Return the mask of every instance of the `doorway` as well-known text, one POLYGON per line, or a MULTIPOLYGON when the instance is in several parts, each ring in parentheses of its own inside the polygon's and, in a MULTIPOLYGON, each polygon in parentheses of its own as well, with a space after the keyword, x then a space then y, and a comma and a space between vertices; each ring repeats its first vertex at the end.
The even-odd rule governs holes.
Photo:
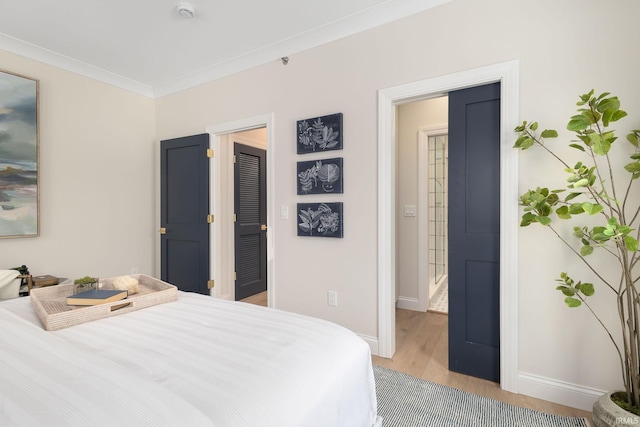
POLYGON ((511 61, 387 89, 379 91, 378 174, 378 332, 377 354, 383 357, 392 357, 395 351, 395 337, 396 267, 395 257, 396 191, 396 107, 407 102, 441 96, 450 91, 495 82, 501 82, 502 97, 500 104, 500 226, 501 233, 500 255, 500 333, 501 341, 500 354, 501 388, 517 393, 518 369, 518 347, 517 248, 518 220, 517 153, 511 148, 513 129, 518 123, 518 61, 511 61))
MULTIPOLYGON (((258 145, 266 149, 266 174, 266 233, 272 234, 275 226, 273 222, 274 214, 273 164, 274 158, 273 135, 273 113, 225 123, 209 126, 205 129, 211 136, 214 153, 211 177, 211 210, 215 216, 211 242, 212 252, 220 255, 211 259, 211 274, 216 284, 211 295, 222 299, 235 300, 235 251, 233 213, 234 198, 233 191, 233 142, 239 142, 246 145, 258 145)), ((266 306, 274 307, 276 298, 276 286, 274 282, 274 255, 272 239, 267 239, 266 258, 267 270, 266 274, 268 293, 266 306)))
POLYGON ((397 308, 424 312, 436 309, 440 312, 446 312, 447 303, 446 282, 447 243, 446 239, 447 217, 446 209, 447 199, 446 189, 447 183, 446 157, 448 126, 448 96, 443 96, 405 103, 397 107, 397 166, 396 186, 399 217, 396 224, 397 308))
POLYGON ((428 295, 428 310, 452 314, 447 317, 449 329, 448 339, 449 369, 499 383, 499 280, 496 274, 499 270, 499 200, 500 82, 449 91, 448 96, 407 103, 397 107, 398 161, 397 179, 399 200, 418 197, 420 209, 416 218, 414 205, 404 205, 404 216, 398 219, 397 256, 401 291, 416 293, 416 288, 428 288, 417 294, 428 295), (412 242, 402 238, 414 236, 416 227, 420 230, 417 257, 412 242), (448 126, 437 128, 419 125, 442 121, 448 126), (418 186, 405 185, 418 175, 418 186), (413 281, 416 271, 427 274, 413 281), (450 278, 445 267, 449 265, 454 266, 450 278), (413 265, 414 275, 404 270, 413 265), (453 171, 452 180, 446 174, 447 169, 453 171), (452 187, 451 194, 447 193, 449 180, 452 187), (450 166, 447 161, 449 153, 453 161, 450 166), (447 205, 453 206, 451 212, 447 215, 447 205))

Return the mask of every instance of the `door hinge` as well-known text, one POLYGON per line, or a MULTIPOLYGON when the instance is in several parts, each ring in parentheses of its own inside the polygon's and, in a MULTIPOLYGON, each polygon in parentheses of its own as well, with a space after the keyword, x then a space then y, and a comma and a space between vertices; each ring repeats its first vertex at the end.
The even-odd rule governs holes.
POLYGON ((237 160, 237 157, 234 153, 233 158, 233 164, 236 164, 237 160))
POLYGON ((213 280, 208 280, 207 284, 208 288, 209 289, 213 289, 215 285, 215 281, 212 279, 213 280))
POLYGON ((237 274, 234 270, 234 281, 237 281, 237 274))
POLYGON ((234 212, 233 217, 233 222, 235 223, 237 220, 237 216, 234 212))
POLYGON ((209 148, 208 150, 207 148, 207 157, 209 158, 213 158, 214 156, 214 150, 209 148))
POLYGON ((162 235, 166 234, 166 229, 165 227, 161 227, 159 230, 159 233, 162 235))
POLYGON ((209 214, 208 216, 207 214, 207 223, 210 223, 208 224, 214 223, 214 216, 213 214, 209 214))

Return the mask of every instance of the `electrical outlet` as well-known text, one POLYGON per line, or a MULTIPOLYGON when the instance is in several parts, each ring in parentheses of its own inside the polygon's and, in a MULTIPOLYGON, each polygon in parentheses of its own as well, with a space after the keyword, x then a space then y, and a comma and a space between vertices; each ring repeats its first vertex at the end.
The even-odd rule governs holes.
POLYGON ((330 306, 337 307, 338 303, 337 298, 337 292, 333 291, 328 291, 327 297, 328 305, 330 306))
POLYGON ((414 205, 404 205, 404 216, 407 217, 415 217, 416 215, 416 206, 414 205))
POLYGON ((138 274, 139 272, 139 268, 137 267, 131 267, 130 272, 130 274, 138 274))

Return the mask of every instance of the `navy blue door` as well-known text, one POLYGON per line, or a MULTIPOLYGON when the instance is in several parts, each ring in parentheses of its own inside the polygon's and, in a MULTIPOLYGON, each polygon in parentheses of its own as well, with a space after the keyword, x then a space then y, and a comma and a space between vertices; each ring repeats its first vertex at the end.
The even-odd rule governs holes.
POLYGON ((235 269, 236 273, 235 292, 235 299, 239 300, 267 290, 267 270, 266 191, 266 151, 255 147, 234 143, 235 162, 234 167, 235 194, 234 199, 234 211, 236 215, 235 230, 235 269))
POLYGON ((500 84, 496 83, 449 93, 449 312, 449 370, 497 382, 500 382, 500 332, 499 328, 500 246, 500 84))
POLYGON ((209 211, 209 160, 207 153, 209 146, 209 134, 191 136, 161 141, 161 225, 164 234, 161 235, 161 279, 177 286, 180 290, 210 295, 208 285, 210 260, 208 215, 209 211))

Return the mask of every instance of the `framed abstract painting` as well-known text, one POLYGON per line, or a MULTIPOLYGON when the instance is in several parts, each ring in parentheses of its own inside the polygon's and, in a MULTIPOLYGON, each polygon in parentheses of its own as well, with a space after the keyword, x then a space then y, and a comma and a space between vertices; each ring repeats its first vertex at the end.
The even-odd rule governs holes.
POLYGON ((19 237, 34 237, 39 235, 39 190, 38 171, 39 149, 38 102, 39 81, 27 77, 0 70, 0 238, 19 237))

